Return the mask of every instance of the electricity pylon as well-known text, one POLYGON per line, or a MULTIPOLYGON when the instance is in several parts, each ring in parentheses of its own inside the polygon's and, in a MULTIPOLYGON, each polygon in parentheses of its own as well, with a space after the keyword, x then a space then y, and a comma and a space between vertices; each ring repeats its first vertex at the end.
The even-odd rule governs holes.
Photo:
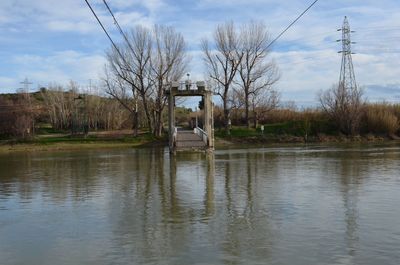
POLYGON ((355 77, 352 59, 352 49, 351 51, 352 44, 356 43, 351 41, 351 34, 355 31, 351 31, 349 23, 347 17, 345 16, 342 28, 337 30, 342 32, 342 39, 336 41, 342 42, 342 50, 338 52, 342 54, 341 71, 339 81, 339 86, 342 86, 345 90, 349 91, 357 90, 356 78, 355 77))

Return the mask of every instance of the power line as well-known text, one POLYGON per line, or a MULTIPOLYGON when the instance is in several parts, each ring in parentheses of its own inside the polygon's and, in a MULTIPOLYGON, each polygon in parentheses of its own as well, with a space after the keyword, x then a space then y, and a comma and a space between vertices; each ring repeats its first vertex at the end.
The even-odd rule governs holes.
POLYGON ((89 0, 85 0, 85 1, 93 14, 103 30, 112 44, 115 49, 127 66, 129 66, 129 65, 126 61, 124 57, 119 50, 117 46, 114 42, 109 34, 105 28, 95 12, 88 1, 89 0))
POLYGON ((104 5, 105 5, 112 17, 114 21, 114 23, 117 27, 119 31, 124 38, 128 45, 132 48, 125 34, 120 26, 111 9, 108 4, 105 0, 103 0, 104 5))
POLYGON ((270 43, 267 47, 267 49, 271 46, 290 28, 301 18, 304 14, 316 4, 319 0, 316 0, 305 10, 290 24, 272 41, 270 43))
POLYGON ((322 37, 326 38, 331 36, 332 37, 336 36, 337 31, 336 30, 332 30, 330 31, 322 32, 310 35, 303 37, 291 39, 284 39, 281 41, 292 42, 296 42, 304 40, 309 40, 316 39, 322 37))
POLYGON ((136 53, 133 48, 126 35, 120 26, 118 22, 111 9, 106 1, 107 0, 103 0, 104 5, 105 5, 112 17, 114 21, 114 23, 117 27, 121 35, 122 35, 126 42, 129 48, 135 56, 136 53))

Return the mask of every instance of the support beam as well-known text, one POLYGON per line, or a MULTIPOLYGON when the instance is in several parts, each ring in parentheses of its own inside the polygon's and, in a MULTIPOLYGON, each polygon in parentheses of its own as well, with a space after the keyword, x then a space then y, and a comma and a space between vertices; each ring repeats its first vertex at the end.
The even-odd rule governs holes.
POLYGON ((169 137, 169 148, 172 153, 174 150, 174 140, 173 136, 175 131, 175 112, 174 114, 175 97, 172 92, 168 96, 168 119, 169 137))
POLYGON ((206 91, 204 94, 204 130, 207 134, 208 138, 207 145, 207 147, 213 149, 214 145, 213 140, 212 121, 212 102, 211 98, 212 94, 211 91, 206 91))
MULTIPOLYGON (((175 124, 175 96, 202 96, 204 99, 204 120, 203 129, 207 135, 207 143, 205 147, 209 150, 214 150, 214 142, 213 119, 213 113, 212 92, 206 89, 205 82, 197 82, 195 86, 184 84, 187 86, 183 86, 177 82, 172 82, 170 88, 167 90, 165 92, 168 97, 168 116, 169 138, 169 148, 171 153, 175 153, 177 146, 174 137, 176 133, 175 124), (196 89, 192 89, 193 86, 196 89)), ((199 146, 197 141, 193 141, 193 147, 199 146)), ((191 147, 187 145, 187 140, 184 147, 191 147)), ((178 141, 179 144, 183 144, 182 143, 178 141)))

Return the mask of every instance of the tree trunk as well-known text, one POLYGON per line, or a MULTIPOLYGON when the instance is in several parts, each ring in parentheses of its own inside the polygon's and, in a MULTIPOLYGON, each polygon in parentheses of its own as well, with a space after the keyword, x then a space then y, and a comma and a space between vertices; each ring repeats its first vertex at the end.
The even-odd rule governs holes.
POLYGON ((148 124, 148 128, 150 133, 154 133, 153 132, 152 115, 149 110, 147 102, 146 95, 144 94, 141 95, 143 102, 143 106, 145 113, 148 124))
POLYGON ((254 109, 253 111, 253 123, 254 129, 257 129, 258 125, 258 120, 257 113, 254 109))
POLYGON ((224 98, 223 101, 223 105, 224 111, 223 109, 224 117, 224 122, 225 130, 228 136, 229 134, 230 136, 230 130, 229 126, 230 128, 229 119, 229 110, 227 106, 227 98, 224 98))
POLYGON ((139 128, 138 119, 138 113, 136 109, 133 113, 133 136, 136 137, 138 136, 138 126, 139 128))
POLYGON ((250 127, 249 112, 249 97, 247 93, 245 96, 245 113, 246 125, 249 130, 250 127))
POLYGON ((160 111, 156 111, 155 116, 154 133, 155 136, 157 137, 161 137, 162 135, 162 126, 163 128, 162 119, 162 112, 160 111))

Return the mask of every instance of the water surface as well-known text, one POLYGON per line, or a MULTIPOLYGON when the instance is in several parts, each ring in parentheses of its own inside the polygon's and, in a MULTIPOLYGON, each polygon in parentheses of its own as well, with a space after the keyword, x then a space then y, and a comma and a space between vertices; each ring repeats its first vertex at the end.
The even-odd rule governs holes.
POLYGON ((171 158, 167 149, 128 149, 61 152, 17 153, 0 156, 0 265, 21 264, 210 264, 321 264, 400 264, 400 145, 382 145, 324 146, 217 150, 211 155, 196 153, 181 153, 171 158))

